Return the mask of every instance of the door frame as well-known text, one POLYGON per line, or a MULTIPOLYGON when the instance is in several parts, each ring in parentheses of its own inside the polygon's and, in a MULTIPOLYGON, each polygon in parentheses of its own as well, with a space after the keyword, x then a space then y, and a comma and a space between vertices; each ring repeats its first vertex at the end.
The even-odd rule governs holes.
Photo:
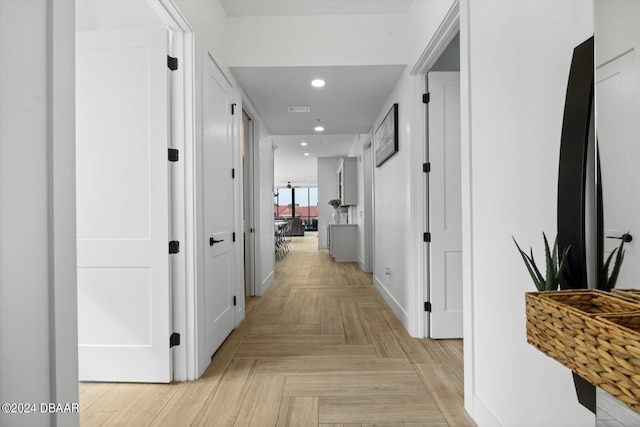
MULTIPOLYGON (((420 159, 424 162, 428 161, 427 145, 428 141, 427 116, 428 112, 428 105, 422 102, 422 94, 427 92, 426 74, 430 71, 449 44, 460 30, 460 7, 459 0, 454 0, 443 20, 411 71, 412 79, 412 92, 416 94, 412 111, 412 122, 416 124, 419 131, 412 135, 411 150, 411 158, 420 159)), ((429 294, 428 281, 429 274, 428 265, 430 257, 428 246, 420 239, 415 239, 412 243, 413 251, 416 255, 413 259, 413 265, 410 274, 411 283, 416 283, 410 290, 411 299, 415 302, 409 307, 409 327, 414 337, 428 337, 429 332, 429 317, 423 308, 429 294)), ((411 226, 413 236, 421 236, 428 228, 428 177, 421 168, 415 167, 411 172, 411 198, 416 201, 411 207, 413 220, 411 226)))
POLYGON ((374 170, 372 135, 372 131, 367 134, 368 141, 364 143, 362 156, 364 183, 364 249, 362 270, 371 274, 374 270, 373 262, 374 258, 374 229, 374 204, 373 200, 374 194, 373 188, 374 170), (368 156, 364 155, 368 150, 368 156), (367 169, 369 173, 366 173, 367 169))
MULTIPOLYGON (((247 294, 246 284, 247 258, 244 259, 245 277, 244 276, 245 292, 245 297, 256 296, 256 260, 255 229, 256 225, 255 216, 255 147, 255 121, 252 114, 248 111, 243 101, 241 111, 249 117, 250 127, 249 131, 250 135, 247 139, 243 131, 244 140, 241 144, 248 143, 244 146, 246 163, 245 166, 247 174, 247 183, 243 172, 242 178, 243 198, 243 204, 246 204, 244 213, 247 217, 244 222, 248 219, 250 229, 248 234, 244 223, 242 231, 246 233, 243 241, 245 246, 244 250, 250 252, 249 265, 249 273, 251 276, 251 286, 247 294)), ((241 128, 244 129, 244 122, 241 128)))
MULTIPOLYGON (((253 260, 252 264, 253 284, 253 296, 262 296, 262 291, 261 275, 260 273, 262 266, 262 246, 257 244, 258 238, 261 234, 260 207, 261 206, 260 193, 261 188, 260 181, 260 160, 259 156, 260 148, 260 122, 256 119, 259 115, 242 90, 239 88, 240 110, 243 111, 250 117, 252 125, 252 150, 250 151, 251 159, 250 177, 251 183, 251 218, 253 229, 252 237, 253 245, 253 260)), ((244 280, 242 284, 244 290, 244 280)), ((239 319, 238 324, 243 319, 239 319)))
POLYGON ((182 335, 181 344, 172 348, 174 381, 196 380, 198 374, 196 360, 197 350, 196 317, 196 242, 195 235, 196 219, 195 165, 194 102, 194 32, 172 0, 148 0, 151 6, 165 23, 171 34, 169 51, 171 55, 178 58, 179 68, 171 74, 172 79, 170 109, 170 146, 179 150, 179 161, 172 165, 172 175, 171 238, 180 242, 181 251, 173 256, 171 267, 172 274, 171 281, 172 318, 173 331, 182 335))

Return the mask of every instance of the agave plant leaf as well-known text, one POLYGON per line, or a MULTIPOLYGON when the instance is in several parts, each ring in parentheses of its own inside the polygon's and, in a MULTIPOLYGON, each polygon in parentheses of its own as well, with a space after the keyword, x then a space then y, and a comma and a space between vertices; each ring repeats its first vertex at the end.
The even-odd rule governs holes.
POLYGON ((543 291, 545 287, 545 279, 538 268, 535 260, 534 257, 532 248, 530 248, 530 256, 526 257, 529 259, 531 266, 534 271, 535 272, 538 283, 537 287, 541 288, 543 291))
POLYGON ((613 258, 618 251, 618 248, 615 248, 610 254, 607 259, 603 267, 602 266, 603 272, 604 283, 602 283, 599 287, 600 290, 603 290, 608 292, 612 289, 609 284, 610 280, 609 267, 610 269, 610 263, 613 258))
POLYGON ((609 291, 615 288, 615 287, 620 270, 622 263, 624 259, 625 252, 623 248, 625 242, 622 239, 620 246, 613 251, 610 255, 607 261, 606 266, 605 272, 608 272, 608 268, 611 258, 617 249, 617 254, 615 260, 611 273, 607 281, 607 286, 609 291))
MULTIPOLYGON (((554 283, 556 280, 556 265, 552 256, 547 239, 545 233, 543 233, 544 244, 545 246, 546 270, 545 290, 553 290, 557 287, 557 283, 554 289, 554 283)), ((554 246, 554 253, 556 252, 556 248, 554 246)))
MULTIPOLYGON (((554 240, 553 251, 552 258, 554 267, 555 266, 559 265, 558 260, 558 242, 557 235, 555 239, 554 240)), ((556 274, 558 272, 557 270, 556 274)), ((544 237, 544 232, 543 235, 544 237)))
MULTIPOLYGON (((560 260, 560 264, 558 268, 557 281, 557 285, 559 285, 563 274, 565 273, 565 269, 566 263, 569 257, 571 246, 569 245, 564 249, 560 260)), ((556 241, 557 243, 557 239, 556 237, 556 241)))
POLYGON ((540 291, 544 291, 544 279, 537 268, 533 259, 533 252, 531 257, 524 252, 512 236, 512 238, 518 250, 519 251, 527 269, 536 287, 540 291))

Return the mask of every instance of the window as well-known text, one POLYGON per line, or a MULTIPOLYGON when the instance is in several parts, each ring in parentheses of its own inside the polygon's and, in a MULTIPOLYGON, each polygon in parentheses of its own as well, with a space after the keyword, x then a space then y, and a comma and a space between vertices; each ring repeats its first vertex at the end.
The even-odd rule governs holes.
POLYGON ((300 218, 300 230, 298 234, 302 235, 304 231, 318 231, 318 194, 317 187, 295 187, 291 188, 281 187, 274 190, 274 214, 276 218, 290 219, 291 218, 300 218))

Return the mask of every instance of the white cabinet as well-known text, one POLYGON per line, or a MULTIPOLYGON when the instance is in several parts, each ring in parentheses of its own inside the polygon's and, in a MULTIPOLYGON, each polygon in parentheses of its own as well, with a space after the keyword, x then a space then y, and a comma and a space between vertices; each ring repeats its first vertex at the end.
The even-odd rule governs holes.
POLYGON ((331 224, 329 227, 329 240, 330 254, 336 262, 357 262, 357 254, 358 228, 357 224, 331 224))
POLYGON ((357 183, 357 158, 353 157, 345 157, 340 160, 339 166, 337 172, 338 194, 343 206, 350 206, 357 205, 358 196, 357 192, 358 188, 357 183))

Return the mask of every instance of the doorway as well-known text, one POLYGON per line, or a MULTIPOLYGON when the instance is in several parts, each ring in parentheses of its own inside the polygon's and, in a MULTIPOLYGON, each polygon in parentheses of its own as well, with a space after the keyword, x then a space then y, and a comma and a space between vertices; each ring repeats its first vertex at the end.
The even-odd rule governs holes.
POLYGON ((190 167, 187 144, 192 130, 186 124, 191 116, 188 65, 188 27, 172 6, 162 1, 125 4, 95 0, 83 0, 76 4, 76 132, 78 283, 78 333, 79 377, 81 381, 167 382, 188 379, 187 345, 177 346, 181 332, 185 338, 185 273, 189 260, 184 250, 192 242, 186 235, 191 210, 185 192, 185 170, 190 167), (170 149, 175 150, 178 161, 174 163, 170 149), (170 58, 178 58, 179 67, 170 58))
POLYGON ((424 239, 428 246, 426 254, 428 269, 425 293, 427 297, 425 307, 425 335, 431 338, 463 338, 462 277, 462 203, 461 180, 460 63, 460 48, 459 33, 453 33, 447 46, 428 70, 424 84, 427 89, 424 101, 426 105, 426 144, 427 162, 424 167, 426 174, 427 193, 426 195, 427 229, 424 239))
POLYGON ((243 229, 244 251, 244 275, 245 297, 255 296, 255 237, 254 202, 254 124, 253 120, 243 108, 242 113, 242 147, 243 199, 243 229))

